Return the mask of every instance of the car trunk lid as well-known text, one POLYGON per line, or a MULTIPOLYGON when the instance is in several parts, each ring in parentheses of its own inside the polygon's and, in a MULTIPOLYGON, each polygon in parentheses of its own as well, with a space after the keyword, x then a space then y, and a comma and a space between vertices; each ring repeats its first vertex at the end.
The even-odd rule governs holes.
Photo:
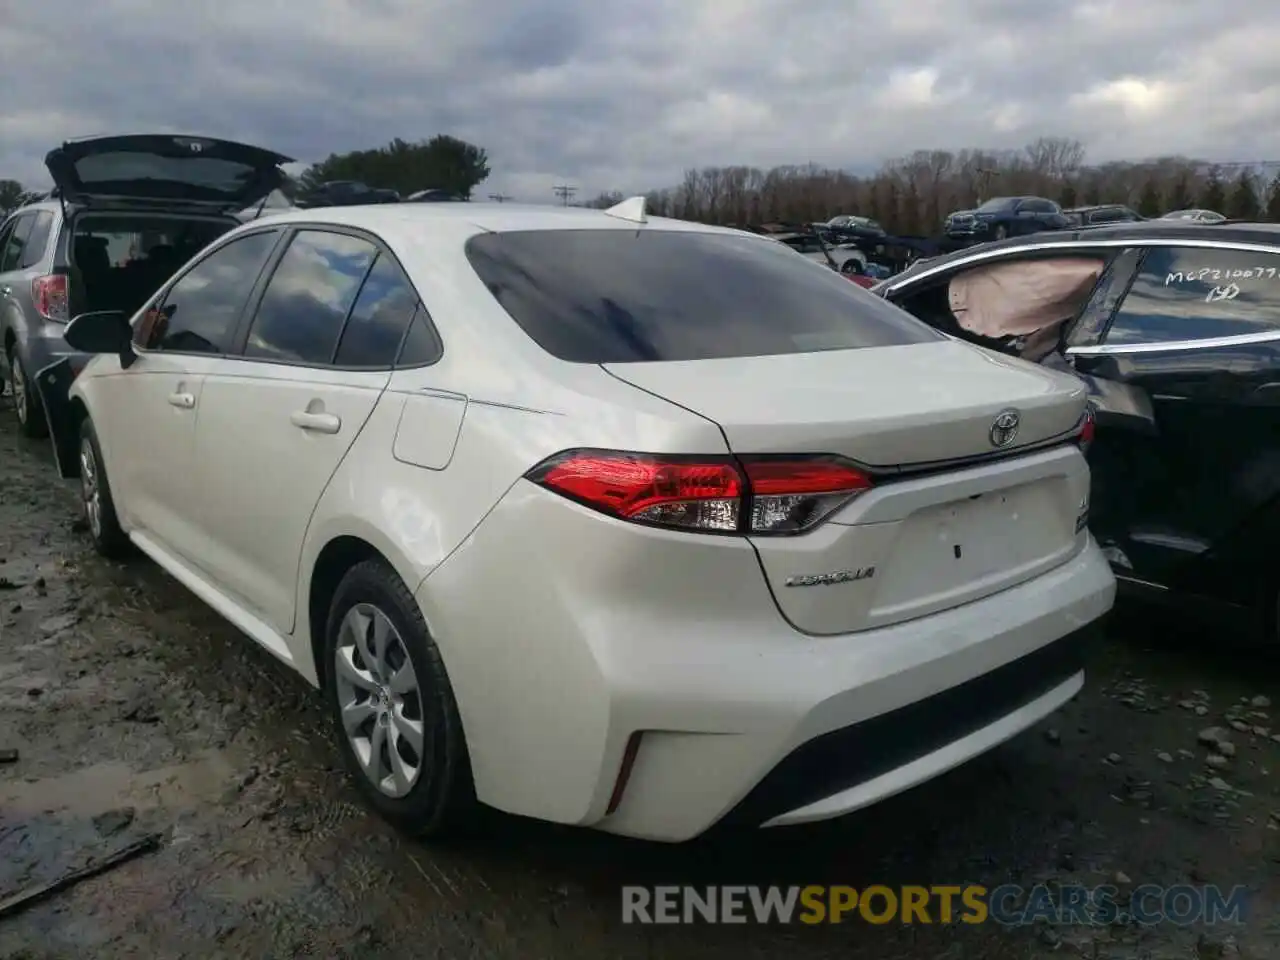
POLYGON ((46 156, 46 165, 62 198, 84 202, 136 202, 238 210, 264 200, 272 191, 282 187, 287 179, 280 167, 293 159, 259 147, 214 138, 155 134, 90 138, 65 142, 46 156))
POLYGON ((773 356, 603 365, 612 375, 719 423, 731 450, 736 454, 789 453, 839 454, 873 469, 893 469, 1007 453, 1067 434, 1082 418, 1087 391, 1075 378, 951 339, 929 343, 773 356), (1015 436, 998 446, 991 441, 995 418, 1007 409, 1017 410, 1019 421, 1015 436))
POLYGON ((762 569, 781 614, 801 632, 819 635, 850 633, 913 619, 979 599, 1039 575, 1066 561, 1081 547, 1088 500, 1088 467, 1073 441, 1085 415, 1086 391, 1075 379, 953 340, 935 343, 735 360, 605 365, 611 374, 717 422, 736 456, 838 454, 863 466, 874 482, 819 525, 798 535, 752 535, 762 569), (1012 440, 996 445, 1009 432, 996 423, 1008 411, 1017 411, 1019 422, 1012 440))

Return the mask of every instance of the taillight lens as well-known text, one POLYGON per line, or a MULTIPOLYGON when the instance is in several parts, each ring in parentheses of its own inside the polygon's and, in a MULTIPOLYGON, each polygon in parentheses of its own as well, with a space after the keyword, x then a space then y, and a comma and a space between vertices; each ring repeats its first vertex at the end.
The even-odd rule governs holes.
POLYGON ((1077 438, 1077 443, 1081 450, 1087 452, 1094 439, 1096 429, 1095 416, 1091 406, 1086 411, 1084 420, 1077 438))
POLYGON ((526 475, 533 482, 599 511, 630 521, 699 532, 759 534, 797 533, 815 526, 854 496, 872 487, 871 479, 855 466, 835 457, 760 457, 754 458, 661 456, 614 451, 572 450, 548 459, 526 475))
POLYGON ((69 321, 69 278, 64 274, 55 274, 38 277, 32 281, 32 297, 35 308, 42 318, 64 323, 69 321))
POLYGON ((854 496, 870 488, 872 480, 859 469, 837 458, 771 459, 747 459, 744 464, 751 495, 750 531, 754 533, 798 532, 816 525, 854 496))

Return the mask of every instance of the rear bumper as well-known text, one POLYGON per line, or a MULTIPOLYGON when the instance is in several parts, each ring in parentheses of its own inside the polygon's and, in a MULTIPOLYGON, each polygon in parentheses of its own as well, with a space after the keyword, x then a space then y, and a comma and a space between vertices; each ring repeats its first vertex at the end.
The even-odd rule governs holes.
POLYGON ((722 820, 754 824, 824 818, 857 809, 961 763, 1032 724, 1080 689, 1081 654, 1073 638, 1112 607, 1115 578, 1092 540, 1073 558, 1039 577, 981 600, 892 626, 826 638, 800 635, 780 617, 750 546, 737 538, 695 537, 615 522, 525 483, 513 489, 460 549, 424 580, 416 596, 440 648, 458 700, 479 799, 507 812, 661 841, 689 840, 722 820), (639 733, 639 748, 618 807, 608 811, 629 742, 639 733))

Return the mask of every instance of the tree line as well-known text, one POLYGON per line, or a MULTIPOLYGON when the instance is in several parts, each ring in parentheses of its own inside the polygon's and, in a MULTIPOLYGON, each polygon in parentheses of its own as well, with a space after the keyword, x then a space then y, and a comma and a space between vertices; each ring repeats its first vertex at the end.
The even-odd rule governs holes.
MULTIPOLYGON (((767 170, 746 166, 689 168, 680 184, 646 193, 647 207, 653 214, 724 225, 813 222, 844 214, 866 216, 879 222, 891 233, 901 235, 937 235, 948 212, 976 207, 984 200, 1000 196, 1035 195, 1058 201, 1064 208, 1109 203, 1128 205, 1143 216, 1156 217, 1170 211, 1195 207, 1215 210, 1232 219, 1280 221, 1280 172, 1268 178, 1258 164, 1212 164, 1177 155, 1139 162, 1086 163, 1085 147, 1077 140, 1045 137, 1019 150, 920 150, 888 162, 873 174, 863 176, 815 165, 777 167, 767 170)), ((606 192, 583 205, 603 209, 624 199, 621 192, 606 192)))
MULTIPOLYGON (((426 140, 412 142, 397 138, 382 146, 334 154, 310 166, 301 175, 287 182, 285 191, 293 199, 304 195, 325 182, 346 180, 362 182, 373 188, 395 190, 403 196, 425 189, 443 189, 469 199, 473 190, 490 175, 487 152, 482 148, 452 136, 441 134, 426 140)), ((28 190, 17 180, 0 178, 0 217, 40 197, 40 193, 28 190)))

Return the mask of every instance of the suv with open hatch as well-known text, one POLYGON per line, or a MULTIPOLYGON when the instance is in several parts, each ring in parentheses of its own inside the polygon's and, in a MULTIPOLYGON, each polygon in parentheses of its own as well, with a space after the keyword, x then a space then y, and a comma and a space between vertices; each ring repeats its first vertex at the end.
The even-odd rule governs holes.
POLYGON ((477 803, 536 818, 672 842, 691 838, 718 824, 777 825, 832 818, 902 791, 1001 743, 1055 710, 1081 690, 1086 629, 1112 606, 1115 579, 1089 534, 1086 390, 1076 378, 954 340, 766 236, 647 216, 640 197, 606 211, 504 204, 404 204, 300 210, 250 222, 226 234, 181 270, 135 314, 92 312, 71 322, 68 341, 98 354, 74 380, 65 362, 40 375, 63 476, 78 476, 90 535, 104 553, 136 546, 325 695, 337 749, 371 805, 400 827, 431 834, 461 823, 477 803))
POLYGON ((281 166, 292 159, 264 149, 217 139, 167 135, 104 136, 65 142, 45 157, 55 188, 46 198, 16 210, 0 227, 0 340, 20 430, 29 437, 43 436, 47 430, 38 392, 31 388, 32 376, 69 352, 63 336, 69 319, 81 313, 114 309, 131 315, 185 262, 219 236, 241 223, 242 210, 262 201, 285 183, 281 166))

